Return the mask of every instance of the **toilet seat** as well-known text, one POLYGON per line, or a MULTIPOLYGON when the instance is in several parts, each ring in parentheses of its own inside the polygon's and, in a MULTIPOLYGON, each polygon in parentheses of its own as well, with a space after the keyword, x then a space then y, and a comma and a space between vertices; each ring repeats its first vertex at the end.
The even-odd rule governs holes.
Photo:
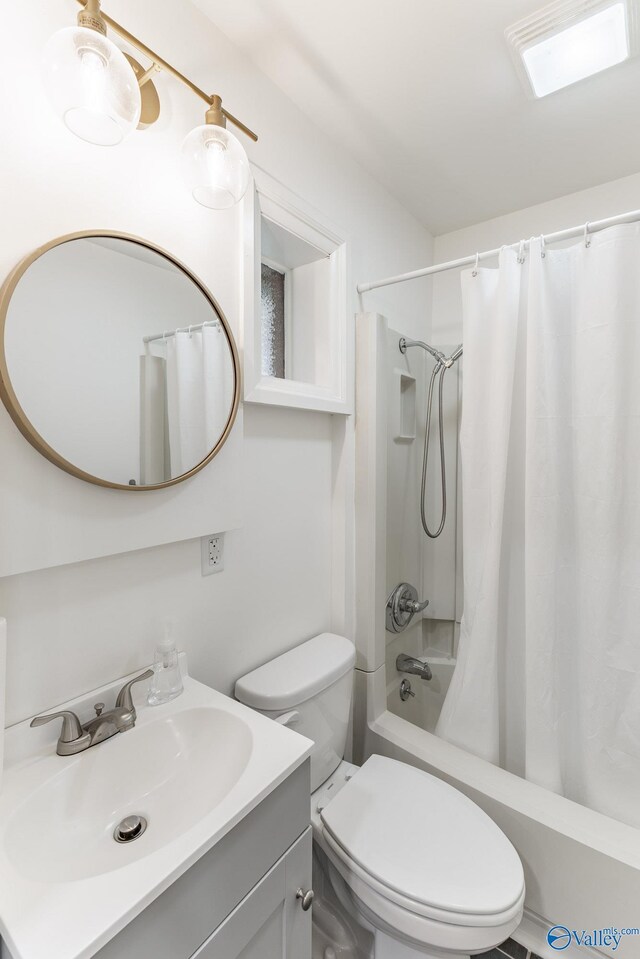
POLYGON ((349 871, 348 865, 323 842, 324 849, 334 874, 331 881, 335 888, 335 874, 341 882, 340 900, 350 900, 352 910, 359 914, 368 926, 386 933, 393 938, 418 947, 419 951, 437 949, 438 955, 451 953, 457 956, 487 952, 508 938, 519 925, 523 910, 524 890, 510 920, 498 922, 494 916, 494 924, 482 926, 478 925, 465 926, 418 915, 380 895, 368 884, 349 871))
POLYGON ((491 819, 463 794, 437 778, 404 763, 374 755, 350 779, 321 811, 322 832, 326 853, 363 908, 392 929, 415 941, 427 941, 442 948, 473 949, 485 938, 492 944, 498 943, 497 930, 513 931, 521 916, 524 897, 524 878, 521 863, 512 845, 491 819))
POLYGON ((331 859, 337 866, 342 875, 349 878, 350 884, 354 878, 358 880, 358 887, 372 893, 372 897, 377 901, 381 898, 394 904, 404 911, 439 922, 476 928, 484 926, 492 927, 511 920, 521 909, 525 889, 521 890, 516 899, 508 908, 497 913, 485 914, 462 913, 426 905, 399 893, 370 875, 351 859, 339 845, 325 832, 324 836, 325 848, 331 859))

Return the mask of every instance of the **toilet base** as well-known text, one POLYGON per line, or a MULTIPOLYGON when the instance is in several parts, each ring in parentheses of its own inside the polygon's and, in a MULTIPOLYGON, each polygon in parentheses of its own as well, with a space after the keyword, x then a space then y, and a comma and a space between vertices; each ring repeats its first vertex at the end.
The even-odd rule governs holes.
POLYGON ((427 951, 421 948, 419 949, 389 936, 380 930, 376 930, 373 959, 444 959, 445 955, 447 959, 470 959, 469 955, 427 951))
MULTIPOLYGON (((380 918, 371 914, 366 906, 359 901, 324 851, 314 842, 315 861, 329 882, 324 885, 324 895, 338 904, 339 915, 352 917, 362 933, 368 934, 368 942, 359 941, 355 946, 354 959, 470 959, 469 954, 441 950, 431 946, 422 946, 399 939, 380 928, 380 918)), ((343 955, 338 944, 335 949, 335 959, 340 959, 343 955)), ((330 953, 321 956, 321 959, 334 959, 330 953)), ((351 958, 352 953, 347 950, 343 956, 351 958)))

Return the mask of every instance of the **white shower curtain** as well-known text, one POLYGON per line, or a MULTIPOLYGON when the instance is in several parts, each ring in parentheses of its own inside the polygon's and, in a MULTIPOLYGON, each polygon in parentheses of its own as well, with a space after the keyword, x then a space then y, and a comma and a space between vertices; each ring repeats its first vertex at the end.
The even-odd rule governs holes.
POLYGON ((503 249, 498 268, 463 274, 464 374, 461 438, 462 459, 464 610, 457 666, 436 732, 446 739, 547 788, 632 825, 640 824, 640 228, 637 224, 618 226, 564 250, 546 250, 539 240, 533 240, 523 265, 514 251, 503 249))
POLYGON ((171 473, 175 477, 192 469, 207 456, 223 432, 231 409, 233 394, 233 374, 228 343, 221 327, 216 325, 189 332, 178 332, 166 340, 167 411, 171 473))

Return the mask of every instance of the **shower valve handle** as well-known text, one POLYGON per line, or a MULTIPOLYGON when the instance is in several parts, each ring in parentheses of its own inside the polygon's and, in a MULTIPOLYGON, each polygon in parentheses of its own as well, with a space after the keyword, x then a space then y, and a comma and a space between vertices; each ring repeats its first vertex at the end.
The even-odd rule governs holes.
POLYGON ((395 633, 402 632, 412 620, 415 614, 420 612, 428 606, 429 600, 420 601, 415 587, 410 584, 404 582, 396 586, 387 600, 386 609, 386 630, 395 633))
POLYGON ((407 599, 400 600, 399 607, 401 612, 408 612, 412 614, 415 614, 424 610, 429 604, 429 600, 422 601, 407 599))

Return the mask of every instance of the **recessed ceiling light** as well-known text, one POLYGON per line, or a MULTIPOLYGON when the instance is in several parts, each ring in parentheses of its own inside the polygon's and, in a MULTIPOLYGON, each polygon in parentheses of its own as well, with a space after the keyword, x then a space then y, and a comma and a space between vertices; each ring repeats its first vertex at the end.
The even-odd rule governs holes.
POLYGON ((631 56, 631 20, 629 4, 631 0, 562 0, 551 4, 509 28, 505 34, 513 54, 518 70, 530 93, 540 98, 620 63, 631 56))

